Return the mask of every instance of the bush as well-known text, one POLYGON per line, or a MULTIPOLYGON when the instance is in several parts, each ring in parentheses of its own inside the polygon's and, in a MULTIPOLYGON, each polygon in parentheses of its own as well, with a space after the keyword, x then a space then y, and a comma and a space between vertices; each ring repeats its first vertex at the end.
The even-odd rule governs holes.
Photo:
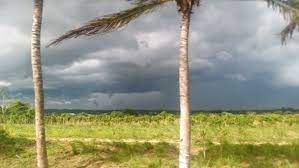
POLYGON ((33 109, 31 107, 29 103, 20 101, 16 101, 9 103, 6 113, 6 114, 15 115, 23 115, 30 116, 34 115, 33 109))
POLYGON ((0 145, 3 144, 9 143, 10 141, 9 135, 8 134, 5 130, 0 127, 0 145))
POLYGON ((9 123, 32 123, 34 118, 34 109, 32 109, 29 103, 20 101, 16 101, 9 103, 9 104, 5 112, 5 113, 0 116, 0 123, 8 122, 9 123))

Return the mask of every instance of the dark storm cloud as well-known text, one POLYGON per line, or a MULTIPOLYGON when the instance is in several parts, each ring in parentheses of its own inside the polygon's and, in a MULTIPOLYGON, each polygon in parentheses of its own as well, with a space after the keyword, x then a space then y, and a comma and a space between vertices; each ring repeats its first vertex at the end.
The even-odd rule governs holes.
MULTIPOLYGON (((169 4, 158 11, 138 19, 124 29, 104 36, 86 37, 70 40, 54 48, 42 48, 44 79, 48 108, 153 108, 177 108, 177 64, 180 18, 174 4, 169 4)), ((295 100, 299 81, 296 76, 299 72, 299 60, 296 56, 299 45, 298 34, 285 46, 281 46, 278 34, 287 23, 279 12, 268 8, 266 3, 261 1, 232 1, 208 0, 203 2, 201 7, 195 9, 192 18, 190 48, 190 62, 192 86, 192 96, 193 108, 236 108, 294 106, 298 107, 295 100)), ((30 39, 32 3, 28 1, 16 1, 0 0, 1 21, 0 26, 0 33, 2 37, 0 56, 2 64, 0 68, 0 85, 8 85, 15 97, 27 99, 32 98, 30 54, 30 39)), ((114 3, 107 1, 90 0, 87 4, 86 0, 66 1, 45 1, 42 42, 43 46, 55 37, 68 30, 79 26, 83 23, 97 16, 125 9, 131 4, 125 1, 114 3)))

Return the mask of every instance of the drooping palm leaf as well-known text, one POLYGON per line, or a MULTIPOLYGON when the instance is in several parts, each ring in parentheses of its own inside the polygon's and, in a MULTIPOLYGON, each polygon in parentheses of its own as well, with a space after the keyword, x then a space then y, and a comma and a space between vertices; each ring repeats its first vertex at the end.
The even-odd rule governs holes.
POLYGON ((285 44, 288 37, 292 37, 294 30, 295 32, 296 27, 299 27, 299 0, 290 0, 286 1, 276 0, 267 0, 269 5, 270 6, 274 8, 278 8, 280 12, 284 15, 285 18, 289 20, 289 23, 280 33, 282 43, 285 44))
MULTIPOLYGON (((191 11, 193 5, 199 5, 202 0, 127 0, 133 2, 133 7, 129 9, 116 13, 103 16, 92 20, 88 22, 83 26, 76 29, 71 30, 67 32, 63 35, 52 41, 47 47, 58 44, 64 40, 72 38, 76 38, 83 35, 90 36, 98 34, 102 34, 117 30, 125 26, 133 20, 144 14, 151 12, 166 2, 175 1, 180 11, 185 10, 186 6, 191 5, 191 11)), ((291 37, 296 27, 299 27, 299 0, 289 0, 288 3, 284 1, 280 0, 266 0, 269 5, 275 9, 279 8, 279 11, 283 14, 286 19, 290 20, 290 23, 282 30, 280 34, 282 42, 285 43, 289 35, 291 37)))
POLYGON ((296 2, 293 0, 286 1, 278 0, 268 0, 266 1, 270 4, 269 5, 276 7, 280 7, 284 12, 298 12, 298 8, 297 8, 298 6, 291 2, 296 2))
POLYGON ((117 13, 106 15, 105 16, 94 19, 88 22, 83 26, 76 29, 71 30, 67 32, 63 35, 56 39, 51 42, 47 47, 58 44, 64 40, 72 38, 76 38, 80 36, 90 36, 98 34, 102 34, 117 30, 124 27, 125 26, 133 20, 144 14, 146 14, 153 11, 157 8, 164 4, 173 0, 139 0, 132 4, 135 5, 131 8, 117 13))
MULTIPOLYGON (((201 1, 202 0, 172 0, 175 1, 178 7, 178 10, 181 11, 189 10, 191 11, 193 6, 196 5, 194 6, 199 6, 201 1)), ((150 0, 129 0, 127 1, 132 1, 137 4, 146 3, 144 2, 152 1, 150 0)))

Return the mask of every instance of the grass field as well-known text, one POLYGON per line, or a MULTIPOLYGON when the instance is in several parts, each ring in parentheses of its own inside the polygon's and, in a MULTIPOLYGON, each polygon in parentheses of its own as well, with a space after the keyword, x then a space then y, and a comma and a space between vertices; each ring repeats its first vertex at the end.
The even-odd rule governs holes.
MULTIPOLYGON (((50 167, 61 167, 65 168, 82 167, 158 167, 177 167, 178 145, 178 116, 174 115, 166 114, 150 116, 118 115, 113 114, 109 115, 105 114, 105 119, 94 119, 103 116, 93 115, 89 115, 83 119, 80 115, 71 116, 63 114, 58 117, 62 120, 53 119, 53 116, 47 116, 47 126, 48 150, 50 167)), ((289 167, 299 167, 299 115, 297 114, 221 114, 200 114, 193 115, 192 142, 192 167, 250 167, 254 168, 289 167)), ((0 134, 0 167, 6 168, 9 167, 17 168, 22 167, 34 167, 35 163, 34 138, 34 124, 21 124, 17 122, 5 122, 0 126, 5 133, 0 134)))

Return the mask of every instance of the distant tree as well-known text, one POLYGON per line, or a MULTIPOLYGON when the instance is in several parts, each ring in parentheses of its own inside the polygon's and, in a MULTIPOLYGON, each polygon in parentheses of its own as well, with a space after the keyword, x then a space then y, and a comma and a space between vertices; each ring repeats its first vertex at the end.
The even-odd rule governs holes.
POLYGON ((17 100, 17 101, 10 102, 7 107, 7 114, 16 115, 21 115, 25 114, 30 113, 31 107, 29 103, 17 100))
POLYGON ((8 103, 7 108, 4 114, 5 115, 8 117, 11 122, 28 123, 32 123, 34 120, 34 110, 29 103, 17 100, 15 101, 10 101, 12 102, 8 103))

